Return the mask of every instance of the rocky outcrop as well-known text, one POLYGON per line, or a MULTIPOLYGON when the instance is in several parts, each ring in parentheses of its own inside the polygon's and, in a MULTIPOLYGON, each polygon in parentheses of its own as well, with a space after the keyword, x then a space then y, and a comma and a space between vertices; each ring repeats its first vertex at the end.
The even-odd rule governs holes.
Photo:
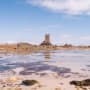
POLYGON ((70 83, 71 85, 80 86, 90 86, 90 79, 85 79, 87 80, 77 81, 71 81, 70 83))
POLYGON ((24 82, 23 80, 21 84, 27 86, 31 86, 39 83, 37 82, 39 81, 33 80, 24 80, 24 82))

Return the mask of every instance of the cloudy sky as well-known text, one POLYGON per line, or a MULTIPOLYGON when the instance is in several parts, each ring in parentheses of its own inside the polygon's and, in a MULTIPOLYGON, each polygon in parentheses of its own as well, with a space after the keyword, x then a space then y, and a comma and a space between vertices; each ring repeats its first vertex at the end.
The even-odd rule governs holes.
POLYGON ((84 45, 89 45, 90 43, 90 0, 0 0, 0 43, 10 42, 8 43, 17 42, 29 42, 34 44, 38 44, 43 40, 45 33, 50 33, 52 42, 54 44, 59 44, 59 45, 67 43, 72 44, 79 45, 83 44, 84 45))

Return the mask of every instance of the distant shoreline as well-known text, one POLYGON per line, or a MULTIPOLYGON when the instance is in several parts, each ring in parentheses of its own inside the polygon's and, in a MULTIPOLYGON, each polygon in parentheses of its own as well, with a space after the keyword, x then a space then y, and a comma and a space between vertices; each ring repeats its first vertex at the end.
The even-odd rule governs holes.
POLYGON ((20 43, 16 44, 1 44, 0 47, 0 52, 11 53, 24 54, 29 54, 33 52, 37 52, 43 50, 90 50, 90 46, 74 46, 66 44, 62 46, 52 45, 34 45, 27 43, 20 43))

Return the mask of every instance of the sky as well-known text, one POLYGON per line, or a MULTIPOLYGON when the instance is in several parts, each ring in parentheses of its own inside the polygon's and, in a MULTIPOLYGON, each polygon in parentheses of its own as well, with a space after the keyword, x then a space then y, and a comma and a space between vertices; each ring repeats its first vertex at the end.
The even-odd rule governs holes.
POLYGON ((51 41, 54 45, 55 44, 61 45, 66 43, 76 45, 90 45, 90 0, 0 0, 0 43, 11 43, 24 42, 28 42, 34 44, 40 44, 44 39, 44 35, 47 33, 49 33, 51 37, 51 41))

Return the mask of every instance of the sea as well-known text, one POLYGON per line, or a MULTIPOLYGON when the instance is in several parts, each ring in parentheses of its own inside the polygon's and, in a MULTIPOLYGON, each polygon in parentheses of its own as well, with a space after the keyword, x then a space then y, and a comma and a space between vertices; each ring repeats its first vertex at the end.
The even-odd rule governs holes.
POLYGON ((42 51, 36 52, 26 55, 22 54, 24 55, 10 54, 5 54, 1 52, 0 53, 0 74, 3 75, 16 75, 14 74, 21 75, 29 75, 33 74, 40 75, 45 75, 49 73, 56 73, 61 76, 65 78, 71 77, 72 76, 81 77, 85 78, 83 77, 90 77, 90 50, 56 50, 46 51, 48 50, 44 51, 46 50, 42 51))

